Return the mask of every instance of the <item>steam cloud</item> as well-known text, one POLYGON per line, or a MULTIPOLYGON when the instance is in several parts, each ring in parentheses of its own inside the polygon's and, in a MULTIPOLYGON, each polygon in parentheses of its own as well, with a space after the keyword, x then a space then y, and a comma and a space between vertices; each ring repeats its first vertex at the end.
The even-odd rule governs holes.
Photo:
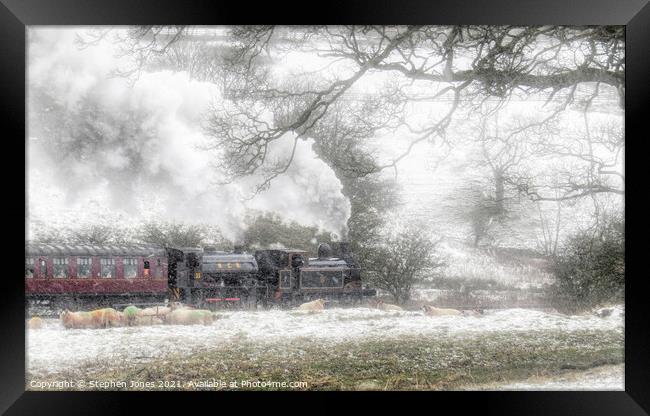
MULTIPOLYGON (((345 233, 351 205, 341 192, 342 186, 330 168, 311 150, 312 140, 299 140, 293 164, 287 173, 273 182, 270 189, 245 202, 242 197, 250 193, 259 178, 248 178, 226 185, 219 185, 222 175, 211 162, 214 155, 199 148, 205 140, 201 127, 202 117, 210 102, 219 94, 215 85, 190 79, 186 72, 143 72, 132 85, 124 78, 112 76, 112 71, 120 66, 127 57, 116 57, 116 46, 106 39, 82 50, 75 42, 75 35, 87 28, 47 28, 31 27, 28 33, 28 96, 28 220, 31 227, 36 220, 52 224, 90 222, 109 217, 131 223, 148 220, 159 220, 214 224, 220 227, 226 237, 236 240, 243 230, 243 220, 247 209, 275 212, 287 219, 339 234, 345 233)), ((293 143, 293 138, 287 137, 274 145, 274 152, 282 152, 293 143)))

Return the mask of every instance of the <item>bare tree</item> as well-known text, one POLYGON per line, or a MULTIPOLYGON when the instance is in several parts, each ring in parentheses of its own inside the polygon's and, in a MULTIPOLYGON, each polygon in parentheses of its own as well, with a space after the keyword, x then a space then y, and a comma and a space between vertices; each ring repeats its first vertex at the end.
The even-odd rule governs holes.
POLYGON ((471 181, 459 188, 458 193, 452 199, 455 204, 452 209, 455 216, 461 221, 468 224, 470 228, 470 235, 473 247, 478 247, 483 243, 491 244, 494 236, 493 232, 497 223, 503 219, 503 213, 493 194, 491 194, 487 189, 489 185, 483 181, 471 181))
POLYGON ((376 286, 389 292, 394 298, 396 302, 402 304, 410 299, 412 286, 427 273, 433 273, 435 269, 444 266, 443 262, 436 257, 436 248, 441 240, 433 240, 425 227, 411 226, 381 240, 381 243, 376 245, 373 250, 366 271, 371 280, 376 286))
MULTIPOLYGON (((454 113, 467 102, 475 105, 485 98, 494 97, 506 101, 514 97, 540 96, 557 105, 559 111, 574 101, 579 93, 578 86, 597 82, 601 87, 598 94, 616 91, 622 108, 624 95, 624 27, 506 26, 322 26, 298 27, 247 26, 232 28, 228 34, 231 45, 226 47, 219 43, 225 32, 183 27, 142 27, 132 31, 128 50, 137 57, 136 62, 159 65, 162 59, 181 50, 195 39, 199 39, 218 53, 202 53, 201 58, 192 60, 193 70, 224 86, 224 96, 230 100, 212 111, 207 128, 213 139, 213 146, 222 150, 221 166, 234 177, 260 172, 266 178, 257 191, 264 189, 270 180, 286 171, 294 158, 292 152, 282 161, 267 161, 269 145, 289 133, 294 134, 294 141, 313 136, 339 102, 348 100, 356 94, 355 87, 361 79, 380 73, 393 74, 395 82, 374 99, 383 104, 408 103, 429 100, 448 101, 448 110, 424 125, 411 125, 399 111, 369 113, 351 112, 349 116, 367 120, 370 133, 379 127, 407 131, 411 146, 422 140, 442 139, 454 113), (274 60, 287 54, 291 50, 312 53, 327 61, 320 77, 306 72, 291 74, 291 83, 273 76, 271 67, 274 60), (324 71, 335 64, 337 71, 324 71)), ((571 182, 572 186, 587 192, 602 192, 601 188, 571 182)), ((378 167, 392 166, 402 157, 398 156, 394 161, 378 167)), ((186 60, 178 60, 177 64, 187 66, 186 60)))
POLYGON ((387 220, 385 214, 395 207, 399 200, 399 194, 396 181, 381 175, 381 163, 370 150, 363 146, 365 139, 373 134, 374 127, 369 124, 369 119, 349 115, 355 113, 358 107, 366 107, 359 112, 368 115, 375 112, 396 111, 392 106, 389 110, 382 108, 381 103, 371 100, 366 100, 350 105, 336 104, 331 113, 311 133, 316 140, 313 149, 319 157, 331 167, 343 186, 342 193, 350 200, 351 212, 348 221, 348 234, 346 238, 352 242, 352 248, 361 264, 365 265, 371 247, 380 239, 381 230, 387 220))
POLYGON ((573 134, 564 131, 561 135, 548 135, 540 142, 537 151, 540 158, 563 163, 552 175, 553 181, 549 182, 524 172, 511 176, 506 180, 520 192, 535 201, 567 201, 600 194, 625 195, 624 187, 625 181, 623 160, 624 150, 624 140, 623 127, 616 123, 610 122, 595 128, 591 127, 588 112, 583 110, 584 129, 573 134))
MULTIPOLYGON (((188 71, 193 77, 213 82, 221 87, 221 98, 215 102, 206 118, 207 148, 217 151, 216 164, 231 179, 256 173, 262 178, 254 192, 266 190, 273 179, 289 170, 299 139, 314 138, 314 151, 332 167, 344 186, 343 192, 353 204, 350 232, 370 243, 382 225, 381 213, 389 204, 366 191, 387 184, 375 175, 383 169, 394 167, 421 141, 439 140, 450 145, 446 132, 459 111, 477 111, 488 100, 497 100, 496 111, 513 99, 544 99, 551 108, 550 114, 539 120, 522 121, 501 133, 482 129, 478 138, 484 160, 493 178, 494 195, 473 206, 477 237, 498 217, 484 202, 494 202, 494 212, 504 213, 509 188, 534 200, 567 200, 603 193, 623 194, 621 160, 623 145, 622 131, 599 131, 589 127, 589 116, 597 99, 616 101, 622 109, 624 98, 624 27, 506 26, 322 26, 296 27, 254 26, 216 28, 146 26, 128 29, 118 40, 124 46, 123 53, 134 57, 134 67, 124 73, 135 74, 143 68, 175 68, 188 71), (560 174, 563 180, 549 183, 518 165, 535 151, 535 157, 562 158, 579 164, 568 164, 560 174), (538 134, 566 110, 575 107, 584 110, 585 132, 567 140, 565 134, 538 134), (382 134, 400 136, 409 142, 405 152, 388 161, 379 161, 365 145, 368 139, 382 134), (289 69, 279 77, 273 66, 291 52, 317 56, 323 63, 319 70, 289 69), (417 124, 408 118, 408 105, 434 101, 445 103, 446 109, 417 124), (383 74, 388 80, 377 91, 368 92, 358 87, 364 79, 383 74), (293 141, 293 149, 278 157, 268 157, 275 141, 288 137, 293 141), (538 138, 535 150, 528 147, 531 131, 538 138)), ((107 36, 103 30, 94 39, 107 36)))
POLYGON ((538 235, 538 246, 541 252, 546 256, 555 257, 558 250, 558 244, 560 240, 560 236, 562 213, 562 201, 555 201, 555 217, 553 220, 549 220, 549 213, 542 210, 542 202, 537 200, 537 206, 539 218, 541 234, 542 234, 540 239, 538 235))
POLYGON ((499 116, 499 107, 494 110, 480 111, 475 136, 471 138, 480 149, 480 157, 476 164, 481 167, 487 167, 491 176, 493 188, 493 198, 497 214, 504 219, 507 214, 506 202, 512 198, 508 191, 518 190, 512 186, 512 177, 519 176, 518 172, 525 168, 524 163, 534 157, 538 150, 535 144, 540 138, 552 134, 557 134, 557 129, 553 120, 546 119, 542 121, 527 117, 520 117, 500 123, 499 116))
POLYGON ((538 142, 549 134, 558 134, 554 119, 541 119, 537 117, 515 115, 508 118, 500 117, 500 104, 487 103, 473 114, 473 120, 466 124, 470 126, 462 135, 461 141, 468 147, 466 152, 471 156, 465 166, 480 176, 469 179, 451 198, 454 204, 451 209, 457 218, 470 225, 470 231, 474 247, 484 244, 492 245, 499 234, 504 231, 500 226, 505 225, 507 221, 517 217, 525 208, 517 187, 513 185, 513 178, 520 177, 520 172, 529 172, 529 167, 538 153, 538 142))

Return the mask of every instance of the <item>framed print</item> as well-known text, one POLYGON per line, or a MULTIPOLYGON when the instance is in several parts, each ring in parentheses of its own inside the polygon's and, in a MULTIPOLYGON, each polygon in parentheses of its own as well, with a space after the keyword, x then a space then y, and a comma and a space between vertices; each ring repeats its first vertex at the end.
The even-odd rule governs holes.
MULTIPOLYGON (((2 0, 2 109, 9 132, 6 162, 24 153, 25 183, 13 180, 17 168, 5 163, 7 182, 25 193, 24 282, 17 281, 16 237, 9 240, 6 258, 12 272, 6 298, 2 410, 10 414, 75 411, 120 413, 148 394, 194 403, 195 391, 214 403, 264 391, 269 400, 322 391, 366 396, 380 406, 398 391, 430 403, 434 397, 468 412, 466 395, 475 395, 491 412, 521 414, 648 414, 647 328, 642 273, 627 273, 643 246, 627 242, 640 232, 634 212, 644 205, 626 203, 626 177, 640 178, 641 136, 642 104, 647 96, 648 6, 643 2, 410 2, 379 6, 366 2, 317 5, 318 14, 286 20, 289 5, 182 4, 153 2, 99 4, 2 0)), ((17 215, 15 197, 4 204, 17 215)))

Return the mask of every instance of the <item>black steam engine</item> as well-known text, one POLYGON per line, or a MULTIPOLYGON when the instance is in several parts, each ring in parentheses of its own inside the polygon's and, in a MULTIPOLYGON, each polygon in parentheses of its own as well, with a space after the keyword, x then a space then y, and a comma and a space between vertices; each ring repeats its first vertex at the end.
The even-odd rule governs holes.
POLYGON ((306 251, 294 249, 276 249, 258 250, 253 255, 236 248, 233 253, 218 251, 207 247, 203 249, 191 248, 168 249, 168 272, 170 299, 196 305, 241 303, 252 306, 260 304, 301 302, 316 298, 333 299, 352 302, 361 300, 363 296, 375 296, 375 290, 362 288, 360 268, 351 254, 347 243, 339 243, 339 257, 333 257, 331 248, 326 244, 320 244, 317 258, 309 258, 306 251))

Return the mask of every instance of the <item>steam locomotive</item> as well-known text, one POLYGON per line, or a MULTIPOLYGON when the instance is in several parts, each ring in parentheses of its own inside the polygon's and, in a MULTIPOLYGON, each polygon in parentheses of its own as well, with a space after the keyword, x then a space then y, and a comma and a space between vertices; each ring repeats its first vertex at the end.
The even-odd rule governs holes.
POLYGON ((317 258, 309 258, 306 251, 295 249, 274 249, 258 250, 250 255, 237 246, 233 252, 218 251, 213 248, 184 248, 128 245, 120 246, 78 246, 43 244, 26 244, 25 282, 26 296, 30 304, 53 304, 63 307, 76 306, 88 304, 96 306, 116 306, 133 303, 157 303, 166 301, 177 301, 201 307, 236 304, 251 307, 292 304, 317 298, 323 298, 347 303, 361 300, 365 296, 375 296, 377 291, 362 287, 361 271, 350 250, 348 243, 339 243, 339 256, 334 258, 329 244, 320 244, 317 258))

